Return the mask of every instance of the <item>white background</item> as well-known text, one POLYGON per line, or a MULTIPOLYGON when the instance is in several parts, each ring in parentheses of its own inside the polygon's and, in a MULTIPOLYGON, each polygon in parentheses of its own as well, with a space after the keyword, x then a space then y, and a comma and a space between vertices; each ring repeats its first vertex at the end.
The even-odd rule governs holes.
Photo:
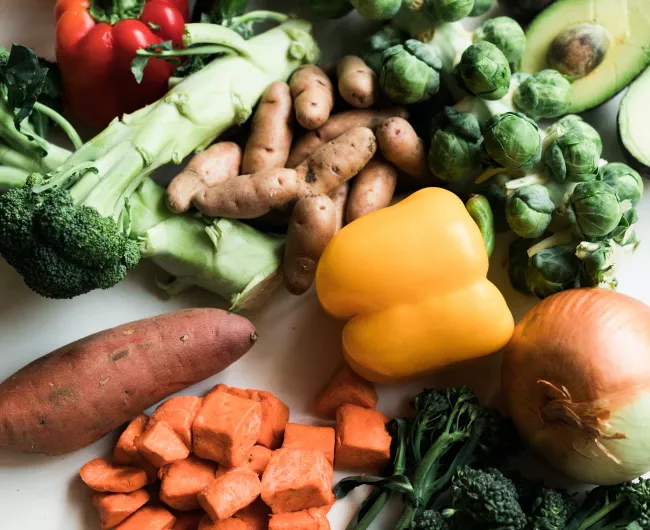
MULTIPOLYGON (((196 290, 171 300, 161 296, 155 285, 157 269, 144 261, 127 279, 109 291, 95 292, 71 301, 54 301, 41 298, 28 290, 13 270, 0 260, 0 381, 32 360, 67 343, 97 331, 127 322, 186 307, 219 306, 215 296, 196 290)), ((218 376, 186 390, 185 394, 200 395, 216 383, 270 390, 290 406, 293 421, 318 421, 310 417, 310 407, 313 397, 340 361, 340 324, 327 317, 320 308, 313 292, 297 299, 281 291, 264 310, 248 315, 257 327, 261 340, 246 357, 218 376)), ((94 445, 70 455, 59 457, 18 454, 0 450, 0 529, 70 530, 98 528, 89 501, 89 492, 77 476, 78 468, 92 458, 108 455, 116 436, 110 435, 94 445)), ((0 44, 8 45, 15 41, 32 47, 41 55, 53 57, 52 0, 0 0, 0 44)), ((389 415, 404 410, 409 398, 426 385, 472 383, 483 398, 492 399, 498 387, 498 357, 478 360, 473 366, 452 369, 434 378, 397 387, 380 389, 380 408, 389 415)), ((319 42, 327 48, 326 57, 335 57, 340 50, 354 49, 353 44, 367 29, 361 20, 353 16, 341 21, 322 24, 316 29, 319 42)), ((650 260, 649 241, 622 265, 619 276, 621 291, 650 303, 647 271, 650 260)), ((601 131, 605 145, 605 157, 612 161, 622 159, 616 137, 615 118, 618 107, 617 99, 584 116, 601 131)), ((513 292, 503 271, 508 242, 501 240, 492 259, 490 275, 505 295, 517 319, 535 300, 513 292)), ((333 530, 344 529, 354 506, 348 501, 335 505, 330 515, 333 530)), ((650 199, 645 197, 639 209, 641 238, 650 238, 650 199)), ((277 9, 297 2, 270 2, 252 2, 277 9)), ((390 523, 380 521, 375 528, 388 528, 390 523)), ((364 492, 358 491, 350 498, 360 500, 364 492)))

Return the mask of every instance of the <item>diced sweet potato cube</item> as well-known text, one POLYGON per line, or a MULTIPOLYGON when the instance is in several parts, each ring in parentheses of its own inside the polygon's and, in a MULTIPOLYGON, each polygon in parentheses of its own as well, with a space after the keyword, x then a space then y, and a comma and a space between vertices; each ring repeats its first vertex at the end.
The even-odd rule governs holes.
POLYGON ((199 526, 199 530, 249 530, 245 522, 235 518, 231 518, 214 522, 207 514, 201 521, 199 526))
MULTIPOLYGON (((255 445, 251 450, 244 463, 238 468, 245 468, 250 469, 255 472, 261 477, 269 461, 272 454, 271 450, 260 445, 255 445)), ((234 468, 228 468, 224 466, 220 466, 215 475, 216 478, 223 475, 234 468)))
POLYGON ((335 430, 331 427, 323 427, 291 423, 287 423, 282 448, 305 449, 314 449, 321 450, 325 455, 328 461, 332 465, 334 464, 335 430))
POLYGON ((334 501, 332 490, 333 468, 321 450, 290 449, 282 448, 274 452, 264 473, 262 481, 262 498, 266 504, 270 506, 273 513, 292 512, 329 505, 334 501))
POLYGON ((354 405, 347 404, 340 407, 337 412, 335 461, 337 468, 360 468, 374 470, 380 469, 390 461, 390 453, 391 437, 385 426, 388 420, 381 412, 373 409, 368 409, 354 405))
POLYGON ((134 465, 141 461, 141 455, 135 445, 135 439, 143 434, 150 419, 144 414, 140 414, 131 421, 118 440, 114 450, 114 461, 119 464, 126 465, 134 465))
POLYGON ((227 519, 256 500, 260 496, 261 488, 260 480, 256 473, 248 469, 235 469, 212 481, 199 495, 198 498, 201 506, 214 521, 227 519))
POLYGON ((270 519, 269 530, 330 530, 330 525, 327 516, 330 506, 322 508, 312 508, 298 512, 274 514, 270 519))
POLYGON ((200 522, 205 515, 203 511, 197 511, 195 512, 189 512, 178 514, 176 516, 176 521, 174 525, 172 530, 198 530, 200 522))
POLYGON ((173 530, 176 519, 169 511, 161 507, 145 506, 136 512, 116 527, 116 530, 173 530))
POLYGON ((99 458, 85 464, 80 470, 80 475, 83 481, 91 488, 96 491, 102 492, 121 493, 128 493, 133 492, 142 488, 148 483, 148 478, 144 470, 129 466, 114 465, 104 459, 99 458))
POLYGON ((218 384, 212 388, 206 395, 205 398, 209 397, 210 396, 215 393, 227 393, 229 388, 227 385, 223 384, 218 384))
POLYGON ((97 511, 101 529, 109 529, 116 526, 143 506, 149 501, 150 497, 149 493, 145 489, 141 489, 130 493, 102 493, 96 492, 92 494, 91 500, 97 511))
POLYGON ((202 404, 202 398, 194 396, 179 396, 165 400, 154 412, 149 421, 150 425, 156 422, 162 421, 174 430, 189 449, 192 449, 191 428, 194 420, 202 404))
POLYGON ((244 399, 221 392, 215 392, 204 399, 202 407, 195 419, 193 426, 193 448, 196 455, 202 458, 213 460, 227 467, 237 467, 244 463, 250 451, 257 441, 261 429, 262 419, 261 405, 255 401, 244 399))
POLYGON ((204 525, 200 529, 207 530, 268 530, 270 511, 268 507, 259 497, 255 502, 234 514, 232 518, 221 520, 215 523, 207 515, 204 525))
POLYGON ((199 509, 198 494, 209 484, 213 481, 217 466, 214 462, 203 460, 191 454, 187 459, 175 462, 161 468, 159 476, 161 481, 160 492, 160 500, 175 510, 187 511, 199 509))
POLYGON ((135 442, 136 446, 142 455, 154 466, 158 468, 176 461, 186 459, 189 454, 189 450, 175 431, 165 423, 158 421, 147 428, 143 435, 137 438, 135 442))
POLYGON ((251 399, 250 392, 247 390, 234 387, 229 387, 227 391, 230 394, 234 396, 239 397, 243 399, 251 399))
POLYGON ((265 391, 249 390, 251 399, 260 403, 262 408, 262 427, 257 443, 271 449, 276 449, 281 446, 286 426, 289 420, 289 408, 280 400, 272 394, 265 391))
POLYGON ((373 384, 356 374, 348 364, 344 363, 333 376, 326 386, 317 397, 315 403, 315 410, 319 416, 329 419, 335 419, 336 415, 336 411, 342 404, 352 404, 366 408, 375 408, 378 402, 378 397, 373 384))

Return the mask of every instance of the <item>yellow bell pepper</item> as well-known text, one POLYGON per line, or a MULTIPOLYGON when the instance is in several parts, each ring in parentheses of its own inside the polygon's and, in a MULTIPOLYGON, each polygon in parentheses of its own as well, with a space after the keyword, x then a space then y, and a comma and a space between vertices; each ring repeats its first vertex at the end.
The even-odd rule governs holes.
POLYGON ((514 329, 513 317, 501 293, 487 278, 489 261, 480 231, 457 195, 440 188, 425 188, 395 205, 360 218, 341 230, 329 244, 319 263, 316 279, 317 294, 324 309, 335 318, 350 319, 343 331, 343 351, 352 368, 365 378, 377 382, 391 382, 426 374, 453 363, 483 356, 499 350, 509 341, 514 329))

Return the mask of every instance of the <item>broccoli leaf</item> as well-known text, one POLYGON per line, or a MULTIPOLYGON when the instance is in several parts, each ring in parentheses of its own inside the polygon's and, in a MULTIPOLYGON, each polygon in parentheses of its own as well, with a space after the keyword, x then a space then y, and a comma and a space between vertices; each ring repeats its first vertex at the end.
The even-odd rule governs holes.
MULTIPOLYGON (((138 84, 142 82, 144 75, 144 71, 149 61, 152 56, 148 55, 142 55, 136 54, 131 63, 131 70, 138 84)), ((152 53, 164 51, 173 51, 173 44, 171 40, 168 40, 161 43, 149 45, 144 50, 152 53)), ((180 59, 173 57, 163 58, 169 62, 178 63, 180 59)))
POLYGON ((353 490, 357 487, 364 485, 370 485, 379 488, 403 494, 413 506, 418 506, 420 502, 412 487, 410 480, 405 475, 396 475, 386 478, 361 475, 362 476, 354 476, 345 478, 338 482, 334 489, 334 493, 337 499, 342 499, 353 490))
MULTIPOLYGON (((62 98, 63 94, 61 86, 60 72, 57 65, 39 57, 39 63, 48 69, 46 76, 38 102, 39 102, 58 112, 63 110, 62 98)), ((51 124, 58 125, 52 120, 36 108, 30 117, 30 122, 35 133, 43 138, 47 137, 48 132, 51 124)))

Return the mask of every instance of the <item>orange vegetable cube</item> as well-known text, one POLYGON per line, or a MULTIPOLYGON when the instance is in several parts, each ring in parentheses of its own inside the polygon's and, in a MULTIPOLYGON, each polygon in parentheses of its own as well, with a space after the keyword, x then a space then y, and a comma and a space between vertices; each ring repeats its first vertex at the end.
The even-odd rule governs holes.
POLYGON ((322 451, 318 450, 293 449, 281 448, 274 452, 263 475, 262 482, 262 498, 266 504, 270 506, 273 513, 293 512, 316 507, 326 506, 334 502, 332 490, 333 469, 322 451))
POLYGON ((97 511, 101 529, 109 529, 116 526, 143 506, 149 501, 150 497, 149 493, 145 489, 141 489, 130 493, 102 493, 96 492, 92 494, 91 500, 97 511))
POLYGON ((116 530, 173 530, 176 519, 169 511, 161 507, 145 506, 136 512, 116 527, 116 530))
POLYGON ((150 425, 160 421, 165 423, 174 430, 189 449, 192 449, 191 428, 194 420, 202 404, 202 398, 194 396, 179 396, 165 400, 154 412, 149 421, 150 425))
POLYGON ((216 392, 203 399, 203 405, 195 419, 192 429, 193 433, 193 448, 196 455, 202 458, 213 460, 227 467, 237 467, 244 463, 248 455, 258 439, 262 423, 262 412, 260 404, 251 400, 239 398, 223 392, 216 392))
POLYGON ((172 530, 198 530, 201 521, 205 515, 203 511, 197 511, 195 512, 190 512, 178 514, 176 516, 177 519, 174 525, 172 530))
POLYGON ((292 423, 288 423, 286 427, 282 448, 305 449, 312 449, 321 450, 325 455, 328 461, 332 465, 334 464, 335 432, 332 427, 322 427, 292 423))
POLYGON ((276 449, 281 446, 286 426, 289 420, 289 408, 280 400, 272 394, 265 391, 249 390, 250 395, 250 399, 259 402, 262 408, 262 428, 257 443, 271 449, 276 449))
POLYGON ((317 397, 315 403, 315 410, 319 416, 329 419, 335 419, 337 409, 344 404, 352 404, 366 408, 375 408, 378 402, 378 397, 374 385, 357 374, 352 369, 347 363, 344 363, 335 373, 324 389, 320 393, 317 397))
POLYGON ((131 421, 118 440, 114 450, 114 458, 115 462, 123 465, 138 464, 141 460, 141 455, 135 445, 135 439, 143 434, 150 419, 144 414, 140 414, 131 421))
POLYGON ((248 469, 234 469, 211 482, 198 496, 200 505, 206 511, 213 521, 227 519, 256 500, 260 496, 261 488, 259 477, 252 471, 248 469))
POLYGON ((258 497, 253 503, 234 514, 234 518, 244 522, 247 530, 268 530, 270 511, 269 507, 258 497))
POLYGON ((390 453, 391 437, 385 426, 388 420, 381 412, 373 409, 368 409, 354 405, 347 404, 340 407, 337 412, 336 435, 336 468, 359 468, 376 470, 387 464, 390 460, 390 453))
POLYGON ((134 441, 136 446, 142 455, 154 466, 158 468, 176 461, 186 459, 189 454, 189 450, 175 431, 165 423, 159 421, 148 427, 144 433, 134 441))
MULTIPOLYGON (((272 454, 272 451, 260 445, 255 445, 251 450, 244 463, 238 468, 246 468, 252 470, 261 476, 266 468, 272 454)), ((216 473, 215 477, 217 478, 234 468, 228 468, 224 466, 220 466, 216 473)))
POLYGON ((223 384, 218 384, 212 388, 206 395, 205 398, 209 397, 210 396, 215 393, 227 393, 229 388, 227 385, 223 384))
POLYGON ((199 526, 199 530, 249 530, 246 523, 240 519, 232 518, 227 519, 214 522, 212 520, 207 514, 201 521, 199 526))
POLYGON ((213 481, 217 466, 214 462, 203 460, 191 454, 187 459, 175 462, 160 469, 159 477, 161 481, 160 492, 160 500, 175 510, 187 511, 199 509, 198 494, 209 484, 213 481))
POLYGON ((92 489, 100 492, 123 493, 128 493, 133 492, 142 488, 148 483, 148 478, 144 470, 135 467, 115 465, 104 459, 98 458, 87 463, 80 470, 80 475, 83 481, 92 489))
POLYGON ((269 530, 330 530, 330 525, 327 516, 330 506, 322 508, 312 508, 298 512, 274 514, 270 518, 269 530))

